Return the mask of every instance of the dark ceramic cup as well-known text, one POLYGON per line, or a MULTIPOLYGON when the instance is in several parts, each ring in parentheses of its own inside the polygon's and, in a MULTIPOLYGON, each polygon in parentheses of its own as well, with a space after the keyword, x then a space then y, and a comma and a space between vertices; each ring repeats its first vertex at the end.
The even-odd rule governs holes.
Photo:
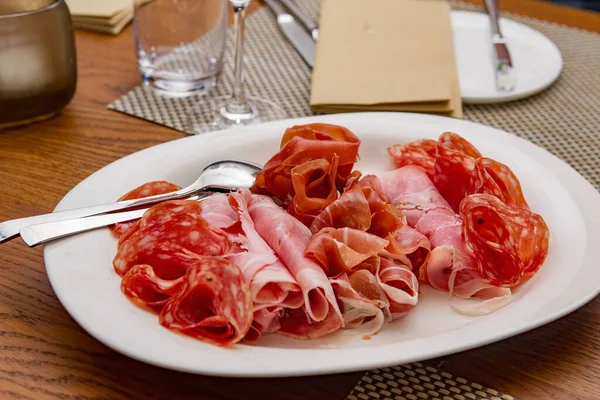
POLYGON ((77 77, 76 54, 74 35, 70 13, 64 0, 0 0, 0 129, 41 120, 53 116, 69 103, 75 92, 77 77))

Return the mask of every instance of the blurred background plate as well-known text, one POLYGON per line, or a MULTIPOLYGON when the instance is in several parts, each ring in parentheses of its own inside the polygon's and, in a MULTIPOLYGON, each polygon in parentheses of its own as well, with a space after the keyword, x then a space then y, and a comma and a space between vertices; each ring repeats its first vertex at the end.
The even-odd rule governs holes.
POLYGON ((549 39, 539 32, 525 25, 514 21, 501 18, 500 25, 503 33, 507 40, 516 73, 517 85, 513 92, 496 92, 493 55, 490 38, 490 25, 488 15, 483 13, 460 11, 453 11, 451 18, 452 22, 461 94, 464 103, 497 103, 520 99, 539 93, 551 85, 559 76, 562 70, 563 63, 561 54, 557 46, 549 39))

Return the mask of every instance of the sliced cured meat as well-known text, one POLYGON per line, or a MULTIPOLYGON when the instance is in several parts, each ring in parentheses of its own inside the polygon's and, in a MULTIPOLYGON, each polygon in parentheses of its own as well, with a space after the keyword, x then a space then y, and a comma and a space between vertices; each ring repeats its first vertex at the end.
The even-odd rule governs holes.
POLYGON ((386 240, 390 243, 381 254, 387 258, 394 259, 410 268, 413 272, 418 273, 421 267, 427 262, 431 248, 431 244, 429 240, 425 235, 413 228, 407 225, 403 225, 400 229, 395 230, 386 236, 386 240))
POLYGON ((239 220, 239 215, 232 207, 229 200, 229 196, 225 194, 214 194, 202 202, 202 209, 201 214, 205 221, 214 227, 226 230, 236 224, 239 220))
POLYGON ((146 257, 148 252, 160 243, 173 243, 199 255, 209 255, 214 256, 227 254, 231 248, 231 244, 225 232, 208 224, 201 216, 201 204, 195 201, 183 200, 160 203, 152 207, 144 214, 136 231, 120 244, 116 255, 112 262, 117 273, 122 276, 134 265, 138 264, 146 257))
POLYGON ((508 166, 494 160, 487 158, 481 158, 476 161, 474 173, 471 178, 469 194, 488 194, 496 197, 508 206, 521 209, 530 209, 524 197, 519 180, 508 166))
POLYGON ((240 238, 242 251, 236 254, 229 255, 229 259, 239 266, 247 282, 249 282, 255 309, 284 304, 289 307, 294 308, 300 307, 303 303, 301 290, 295 279, 256 230, 249 212, 248 207, 252 200, 252 193, 247 190, 241 190, 229 195, 229 201, 231 208, 235 210, 238 216, 244 236, 240 238))
POLYGON ((342 327, 343 321, 342 317, 332 310, 320 321, 313 322, 306 309, 303 307, 295 309, 285 309, 283 315, 279 320, 280 328, 278 332, 280 334, 297 339, 314 339, 322 337, 332 333, 336 331, 342 327))
POLYGON ((377 176, 373 175, 366 175, 356 183, 361 188, 368 203, 370 208, 371 214, 373 214, 381 210, 388 204, 388 200, 385 196, 383 189, 382 184, 380 180, 377 176))
POLYGON ((369 233, 385 238, 392 233, 397 231, 404 225, 403 221, 404 217, 402 213, 398 208, 393 206, 390 204, 386 204, 383 208, 376 212, 371 217, 371 225, 368 230, 369 233))
POLYGON ((440 137, 438 141, 433 182, 435 186, 454 211, 458 210, 459 205, 462 200, 469 192, 471 179, 475 168, 475 161, 482 156, 471 144, 455 133, 445 132, 440 137))
POLYGON ((404 315, 414 308, 418 301, 418 294, 419 290, 418 281, 415 275, 407 268, 392 261, 382 257, 380 268, 376 277, 381 287, 387 296, 390 304, 389 310, 391 315, 391 320, 404 315))
POLYGON ((518 284, 525 275, 529 276, 533 274, 540 268, 548 253, 549 231, 542 217, 526 209, 511 208, 493 195, 469 195, 461 204, 461 215, 464 221, 462 228, 462 236, 467 251, 474 259, 477 264, 480 275, 485 281, 497 286, 510 287, 518 284))
MULTIPOLYGON (((360 328, 360 335, 365 336, 369 336, 375 334, 380 331, 385 321, 382 309, 388 306, 385 295, 381 289, 379 294, 383 295, 383 301, 378 298, 372 299, 366 297, 352 286, 351 282, 346 274, 342 274, 341 276, 331 281, 341 306, 345 329, 355 329, 360 328)), ((370 282, 377 286, 377 281, 367 281, 370 282)), ((372 291, 377 290, 369 288, 367 291, 372 291)), ((366 270, 365 274, 370 274, 366 270)), ((362 271, 357 271, 355 274, 362 271)))
POLYGON ((155 311, 159 312, 167 301, 180 290, 183 284, 183 277, 172 280, 167 280, 157 277, 153 269, 150 265, 140 264, 131 268, 123 278, 121 282, 121 289, 123 293, 135 303, 143 307, 148 307, 155 311))
POLYGON ((381 178, 386 195, 399 206, 407 217, 409 225, 413 227, 428 238, 431 244, 431 249, 426 262, 419 271, 419 278, 438 290, 450 292, 458 297, 467 298, 472 296, 485 297, 490 296, 490 291, 497 288, 483 281, 478 272, 477 265, 465 248, 462 237, 462 219, 456 214, 439 194, 422 168, 414 166, 407 166, 383 174, 381 178))
POLYGON ((311 238, 306 247, 305 255, 317 260, 327 275, 333 277, 337 276, 341 273, 350 271, 361 263, 369 258, 377 255, 388 245, 388 241, 372 234, 354 229, 348 228, 325 228, 311 238))
POLYGON ((310 231, 306 226, 279 207, 270 198, 260 195, 254 195, 249 206, 249 211, 257 232, 273 250, 291 273, 302 290, 305 304, 304 308, 312 321, 318 322, 326 319, 328 315, 337 316, 341 319, 341 314, 331 285, 322 268, 315 261, 304 256, 304 251, 311 237, 310 231))
POLYGON ((252 325, 243 340, 256 341, 263 335, 277 332, 280 328, 279 318, 283 313, 283 307, 279 306, 264 308, 254 311, 252 325))
POLYGON ((249 288, 240 270, 236 265, 222 257, 202 257, 185 274, 181 290, 166 303, 159 316, 159 320, 162 325, 170 329, 179 331, 187 335, 222 346, 230 346, 240 341, 247 333, 252 323, 253 314, 251 297, 249 288))
POLYGON ((392 145, 388 147, 388 152, 397 168, 409 165, 415 165, 423 168, 426 173, 432 180, 435 172, 435 156, 438 142, 431 139, 421 139, 409 143, 392 145))
MULTIPOLYGON (((137 199, 150 196, 174 192, 181 189, 181 187, 166 181, 153 181, 144 184, 130 191, 119 198, 118 201, 137 199)), ((119 236, 123 235, 128 230, 137 222, 133 220, 110 225, 109 228, 112 232, 119 236)))
POLYGON ((314 218, 329 205, 337 199, 338 193, 335 182, 339 157, 334 155, 332 163, 325 159, 320 159, 306 162, 291 169, 291 175, 294 193, 292 201, 287 211, 309 227, 314 218))
POLYGON ((196 262, 200 256, 175 243, 161 242, 145 251, 140 253, 136 262, 150 265, 157 276, 162 279, 171 280, 182 277, 190 266, 196 262))
POLYGON ((346 227, 365 231, 371 226, 371 213, 368 202, 362 190, 358 185, 354 185, 343 193, 340 197, 327 207, 315 218, 310 227, 311 233, 317 233, 322 229, 327 227, 338 228, 346 227))
POLYGON ((277 196, 286 206, 291 201, 294 193, 291 175, 291 169, 312 160, 325 159, 332 165, 335 156, 339 157, 336 179, 337 188, 343 188, 351 173, 353 165, 358 159, 358 149, 361 141, 347 128, 328 124, 308 124, 306 125, 294 126, 285 131, 281 145, 281 150, 268 161, 261 172, 257 177, 254 188, 255 192, 265 192, 277 196))

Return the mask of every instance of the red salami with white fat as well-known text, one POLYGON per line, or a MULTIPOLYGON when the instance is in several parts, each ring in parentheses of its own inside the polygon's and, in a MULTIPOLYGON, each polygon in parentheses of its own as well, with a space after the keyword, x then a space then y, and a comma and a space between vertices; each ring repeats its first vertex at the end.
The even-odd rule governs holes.
POLYGON ((222 346, 231 346, 243 339, 251 327, 253 315, 252 302, 249 287, 240 270, 236 265, 222 257, 201 257, 193 266, 188 269, 183 279, 183 287, 177 294, 168 301, 160 313, 159 320, 162 325, 170 329, 176 330, 198 339, 222 346))
POLYGON ((182 278, 171 280, 162 279, 156 276, 153 269, 150 265, 143 264, 139 264, 130 269, 121 282, 121 289, 123 293, 135 303, 143 307, 149 307, 155 311, 159 312, 168 300, 181 289, 183 282, 182 278))
POLYGON ((462 235, 466 251, 476 260, 481 277, 486 281, 496 286, 509 287, 519 284, 523 276, 531 276, 540 268, 548 253, 549 231, 542 217, 528 210, 509 207, 493 195, 482 194, 469 196, 462 201, 460 210, 463 221, 462 230, 462 235))
MULTIPOLYGON (((144 184, 130 191, 118 199, 118 201, 138 199, 145 197, 173 192, 181 189, 181 187, 165 181, 153 181, 144 184)), ((110 225, 109 228, 112 232, 119 236, 123 235, 126 232, 135 224, 137 220, 133 220, 110 225)))
POLYGON ((144 259, 157 244, 164 243, 176 244, 198 255, 217 256, 227 254, 231 248, 231 244, 226 233, 220 229, 212 227, 201 216, 201 204, 195 201, 182 200, 161 203, 150 208, 141 219, 136 231, 129 235, 126 240, 120 243, 117 254, 113 260, 113 266, 119 275, 124 276, 130 268, 137 264, 143 263, 144 259))

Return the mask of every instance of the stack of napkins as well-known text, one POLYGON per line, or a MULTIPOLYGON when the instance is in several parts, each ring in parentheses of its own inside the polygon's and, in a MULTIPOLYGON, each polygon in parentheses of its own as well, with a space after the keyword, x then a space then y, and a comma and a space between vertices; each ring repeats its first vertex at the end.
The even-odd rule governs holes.
POLYGON ((133 18, 133 0, 65 0, 71 12, 74 27, 80 29, 115 35, 121 32, 133 18))
POLYGON ((315 111, 329 113, 359 111, 399 111, 432 113, 462 118, 462 106, 454 50, 449 6, 446 2, 437 0, 323 0, 315 65, 313 71, 310 104, 315 111))

